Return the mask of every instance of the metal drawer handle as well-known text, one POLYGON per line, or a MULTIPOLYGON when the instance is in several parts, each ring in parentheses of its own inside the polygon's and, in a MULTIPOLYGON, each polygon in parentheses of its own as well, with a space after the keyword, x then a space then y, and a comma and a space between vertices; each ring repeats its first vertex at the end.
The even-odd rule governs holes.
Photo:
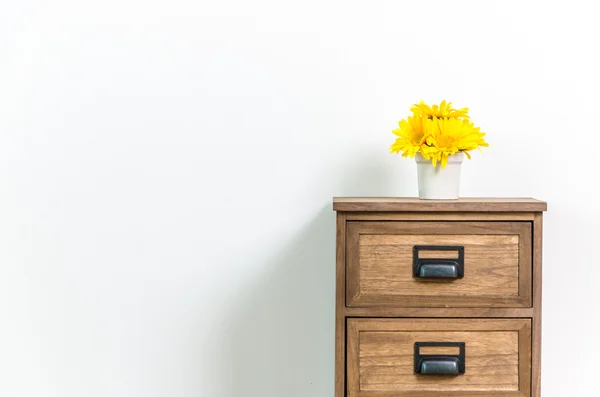
POLYGON ((421 245, 413 247, 413 277, 420 278, 439 278, 452 279, 464 277, 464 246, 427 246, 421 245), (419 258, 419 250, 434 251, 458 251, 458 258, 419 258))
POLYGON ((465 373, 465 342, 416 342, 414 346, 414 372, 418 374, 427 375, 459 375, 465 373), (428 354, 420 354, 420 348, 424 346, 459 347, 459 355, 428 354))

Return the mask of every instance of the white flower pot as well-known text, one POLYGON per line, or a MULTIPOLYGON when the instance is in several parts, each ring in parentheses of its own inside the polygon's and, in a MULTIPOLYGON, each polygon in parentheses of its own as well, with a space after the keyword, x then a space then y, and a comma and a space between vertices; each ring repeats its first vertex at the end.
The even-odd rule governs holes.
POLYGON ((460 175, 461 165, 464 158, 464 153, 459 153, 449 156, 447 166, 443 170, 439 162, 435 168, 431 161, 426 159, 418 153, 415 157, 417 165, 419 196, 420 199, 443 199, 445 200, 458 199, 459 195, 460 175))

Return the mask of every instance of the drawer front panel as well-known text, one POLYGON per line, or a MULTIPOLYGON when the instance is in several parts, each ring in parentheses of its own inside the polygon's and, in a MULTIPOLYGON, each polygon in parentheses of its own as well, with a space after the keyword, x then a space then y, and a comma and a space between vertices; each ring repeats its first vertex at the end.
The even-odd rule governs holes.
POLYGON ((518 397, 531 395, 531 321, 527 319, 512 319, 502 320, 480 319, 347 319, 348 361, 347 369, 348 397, 431 397, 442 396, 453 397, 478 396, 518 397), (436 367, 436 360, 459 357, 459 349, 454 344, 463 344, 462 368, 464 373, 452 374, 452 367, 436 367), (415 343, 421 343, 419 358, 425 357, 423 366, 417 366, 415 343), (426 364, 433 370, 450 370, 446 375, 426 374, 426 364), (425 373, 417 373, 417 368, 425 369, 425 373), (443 346, 430 346, 433 342, 438 343, 443 346))
POLYGON ((346 251, 347 285, 346 305, 353 307, 531 307, 531 273, 532 269, 531 240, 531 223, 527 222, 364 222, 348 222, 346 251))

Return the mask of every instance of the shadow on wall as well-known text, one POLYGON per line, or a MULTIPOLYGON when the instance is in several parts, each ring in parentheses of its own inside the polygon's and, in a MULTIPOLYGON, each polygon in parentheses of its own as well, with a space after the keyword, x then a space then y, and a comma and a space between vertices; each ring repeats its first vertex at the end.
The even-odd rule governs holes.
POLYGON ((335 242, 335 216, 329 203, 264 267, 266 272, 260 282, 239 294, 236 300, 239 304, 227 317, 231 321, 227 328, 228 357, 223 357, 223 362, 228 361, 228 374, 218 374, 223 379, 230 379, 230 384, 226 388, 228 397, 331 397, 333 393, 334 314, 335 242))
MULTIPOLYGON (((258 282, 253 282, 235 298, 235 306, 227 314, 227 324, 219 342, 227 349, 220 361, 227 366, 217 368, 219 381, 227 380, 225 397, 331 397, 334 391, 335 247, 335 214, 330 200, 296 235, 286 246, 282 247, 263 267, 264 273, 258 282)), ((359 155, 352 163, 340 168, 340 174, 335 182, 331 184, 333 193, 342 196, 385 196, 404 195, 416 187, 414 172, 408 165, 391 156, 385 157, 378 154, 369 156, 359 155)))

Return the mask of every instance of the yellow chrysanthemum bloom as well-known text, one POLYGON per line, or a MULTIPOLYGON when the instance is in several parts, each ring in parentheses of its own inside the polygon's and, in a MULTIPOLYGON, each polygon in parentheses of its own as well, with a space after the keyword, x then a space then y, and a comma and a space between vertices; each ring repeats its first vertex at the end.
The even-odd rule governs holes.
POLYGON ((399 137, 395 141, 390 147, 390 153, 397 153, 402 152, 402 156, 413 158, 419 151, 426 140, 426 136, 425 131, 427 122, 432 120, 423 119, 418 113, 413 113, 413 116, 409 116, 406 120, 404 119, 399 122, 399 128, 392 130, 393 133, 399 137))
POLYGON ((422 101, 418 104, 414 104, 411 110, 414 113, 422 114, 424 116, 429 119, 436 118, 461 118, 468 119, 468 108, 456 109, 452 108, 452 102, 447 103, 444 99, 439 105, 434 105, 430 106, 426 104, 422 101))
POLYGON ((451 102, 443 101, 438 105, 429 106, 422 101, 411 108, 412 116, 399 122, 399 128, 392 131, 398 137, 390 148, 390 153, 401 153, 405 157, 414 157, 418 152, 425 158, 431 160, 434 168, 439 162, 444 169, 448 161, 448 156, 462 152, 470 159, 469 151, 483 147, 487 147, 488 143, 484 139, 485 134, 469 120, 468 108, 463 108, 458 110, 451 107, 451 102))
POLYGON ((438 128, 432 129, 433 133, 428 135, 424 144, 421 148, 421 155, 427 159, 431 159, 434 168, 439 161, 444 169, 448 160, 448 156, 456 153, 463 152, 470 159, 468 151, 489 146, 484 139, 485 133, 481 132, 479 127, 475 127, 473 123, 465 119, 441 118, 436 120, 438 128))

